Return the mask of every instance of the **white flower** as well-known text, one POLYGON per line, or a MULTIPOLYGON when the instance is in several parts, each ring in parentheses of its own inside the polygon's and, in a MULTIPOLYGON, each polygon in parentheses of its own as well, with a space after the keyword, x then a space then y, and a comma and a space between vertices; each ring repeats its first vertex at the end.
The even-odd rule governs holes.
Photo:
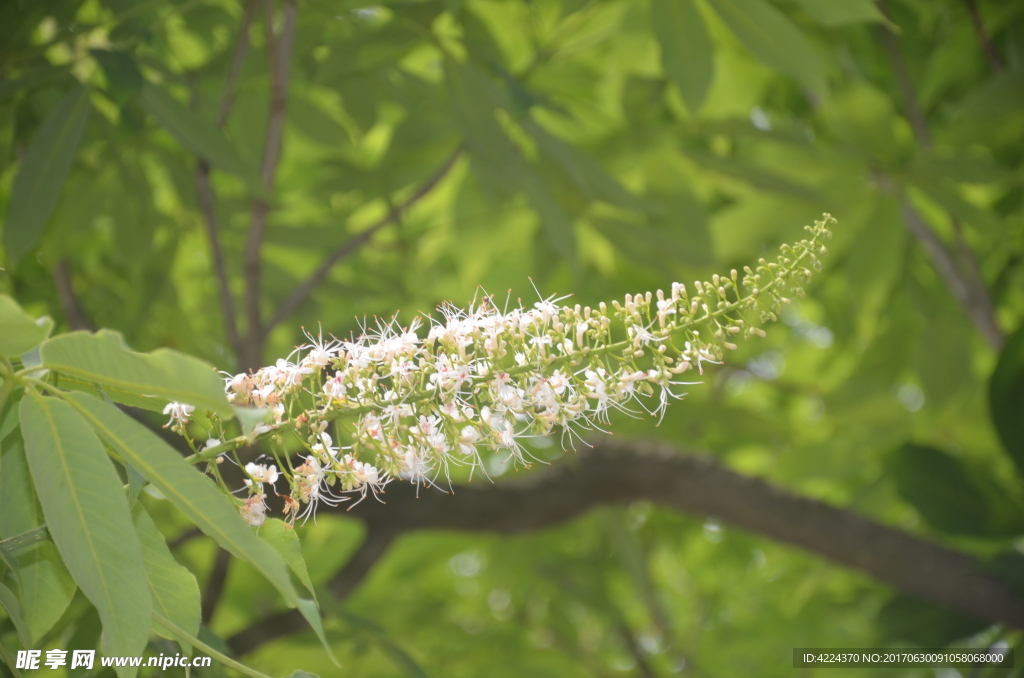
POLYGON ((164 428, 170 427, 179 428, 184 427, 188 422, 189 418, 194 410, 194 406, 189 405, 177 402, 170 402, 163 408, 163 414, 170 415, 170 419, 164 428))
POLYGON ((256 483, 268 483, 272 485, 277 481, 279 474, 275 465, 266 466, 261 464, 257 464, 250 462, 245 467, 246 472, 256 483))
POLYGON ((240 508, 240 512, 244 520, 250 525, 254 527, 258 527, 262 525, 265 520, 265 516, 267 508, 264 502, 266 496, 261 493, 249 496, 240 508))

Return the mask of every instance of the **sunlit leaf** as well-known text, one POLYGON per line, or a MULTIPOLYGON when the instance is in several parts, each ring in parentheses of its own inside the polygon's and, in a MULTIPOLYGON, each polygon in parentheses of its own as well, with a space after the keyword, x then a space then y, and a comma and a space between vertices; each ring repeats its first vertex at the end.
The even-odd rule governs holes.
POLYGON ((275 586, 290 606, 296 606, 298 598, 289 578, 285 563, 274 549, 256 535, 210 478, 191 466, 163 440, 143 426, 109 404, 83 394, 73 394, 69 398, 76 408, 90 423, 108 445, 129 462, 163 495, 202 530, 233 555, 250 563, 275 586))
POLYGON ((39 344, 46 338, 47 330, 24 312, 13 299, 5 295, 0 295, 0 327, 4 328, 0 336, 0 356, 15 358, 26 353, 39 344))
POLYGON ((224 395, 223 384, 212 367, 197 359, 168 349, 159 349, 148 354, 137 353, 122 346, 116 336, 103 333, 74 332, 47 341, 41 348, 42 362, 50 369, 100 386, 113 399, 133 397, 132 405, 144 395, 161 401, 176 401, 230 416, 233 412, 224 395))
MULTIPOLYGON (((146 644, 150 623, 151 603, 141 551, 116 471, 95 435, 79 414, 65 402, 32 394, 23 399, 20 405, 20 419, 25 438, 26 455, 50 535, 75 581, 99 612, 103 627, 103 649, 107 655, 140 655, 146 644)), ((118 676, 135 676, 135 667, 124 667, 118 670, 118 676)))
MULTIPOLYGON (((195 577, 190 571, 175 560, 168 547, 164 538, 142 505, 137 504, 133 511, 134 523, 140 544, 154 610, 158 612, 192 635, 198 634, 201 616, 199 587, 195 577)), ((154 631, 174 641, 177 637, 162 629, 159 624, 153 624, 154 631)))

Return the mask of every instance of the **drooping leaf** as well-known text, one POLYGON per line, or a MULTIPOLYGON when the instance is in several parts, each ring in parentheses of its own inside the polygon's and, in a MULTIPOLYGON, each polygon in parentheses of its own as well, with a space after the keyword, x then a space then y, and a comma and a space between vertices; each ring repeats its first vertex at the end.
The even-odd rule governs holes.
POLYGON ((823 57, 814 50, 802 33, 781 11, 765 0, 709 0, 715 11, 751 52, 754 57, 771 67, 795 77, 805 86, 815 91, 823 91, 825 82, 825 70, 823 64, 823 57))
POLYGON ((80 84, 67 93, 47 116, 37 132, 11 187, 7 216, 4 222, 3 239, 9 262, 14 265, 36 246, 42 236, 45 225, 53 210, 78 148, 91 111, 88 88, 80 84))
POLYGON ((173 449, 155 434, 111 405, 83 394, 73 394, 68 398, 111 448, 132 464, 146 479, 205 533, 213 538, 235 557, 249 562, 276 587, 288 604, 294 607, 298 599, 282 559, 274 549, 256 535, 210 478, 191 466, 173 449))
POLYGON ((14 590, 19 600, 23 618, 31 640, 38 640, 51 629, 68 607, 76 590, 75 582, 53 544, 48 542, 39 543, 20 539, 23 535, 29 535, 44 522, 42 510, 36 497, 20 431, 0 443, 0 508, 0 538, 7 539, 18 537, 10 549, 11 557, 17 559, 18 579, 14 590))
MULTIPOLYGON (((140 655, 146 644, 152 607, 141 550, 117 473, 99 441, 81 416, 65 402, 31 393, 22 400, 19 411, 29 466, 48 529, 56 547, 79 587, 99 612, 103 627, 102 642, 104 652, 109 655, 140 655)), ((135 676, 136 667, 117 668, 118 676, 135 676)))
POLYGON ((144 110, 154 117, 157 123, 180 142, 188 150, 207 161, 213 167, 235 174, 241 178, 255 184, 253 174, 219 129, 181 103, 159 86, 147 82, 142 85, 140 96, 140 102, 144 110))
POLYGON ((25 650, 33 647, 30 633, 27 626, 23 620, 20 604, 12 591, 2 583, 0 583, 0 607, 4 610, 14 626, 17 632, 19 640, 25 650))
POLYGON ((1024 419, 1024 325, 1006 340, 1006 342, 989 382, 989 407, 993 423, 1005 450, 1014 462, 1020 476, 1024 478, 1024 428, 1021 424, 1024 419))
POLYGON ((297 602, 298 609, 312 629, 317 637, 329 658, 339 669, 341 665, 334 654, 327 639, 324 629, 318 606, 314 600, 300 598, 297 602))
POLYGON ((132 405, 144 395, 163 402, 176 401, 230 416, 233 412, 224 394, 223 384, 212 367, 198 359, 167 349, 159 349, 148 354, 135 353, 119 344, 115 336, 108 333, 73 332, 47 341, 40 350, 43 364, 54 371, 98 385, 115 401, 132 397, 132 405))
MULTIPOLYGON (((196 578, 190 571, 175 560, 168 547, 164 538, 149 515, 141 504, 136 504, 133 511, 134 523, 140 544, 154 610, 172 621, 191 635, 198 635, 201 618, 200 593, 196 578)), ((175 641, 176 637, 155 623, 153 630, 163 636, 175 641)))
POLYGON ((669 78, 676 83, 688 108, 693 112, 697 112, 703 103, 711 84, 714 72, 714 53, 710 37, 696 5, 693 0, 652 0, 651 9, 652 28, 660 47, 662 66, 669 78))
POLYGON ((0 295, 0 327, 4 328, 0 335, 0 356, 9 357, 17 357, 29 351, 42 342, 46 337, 47 332, 45 327, 40 325, 23 311, 17 303, 6 295, 0 295))

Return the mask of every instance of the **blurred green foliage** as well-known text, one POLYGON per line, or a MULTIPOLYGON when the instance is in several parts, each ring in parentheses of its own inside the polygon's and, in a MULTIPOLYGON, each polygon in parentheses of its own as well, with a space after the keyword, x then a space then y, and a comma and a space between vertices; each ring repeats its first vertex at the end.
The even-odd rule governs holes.
MULTIPOLYGON (((906 227, 908 208, 985 283, 998 325, 1010 335, 1024 316, 1024 2, 890 0, 884 12, 870 0, 402 0, 369 6, 352 0, 299 1, 281 160, 272 192, 260 176, 271 90, 266 10, 234 0, 54 0, 46 3, 11 0, 0 5, 0 209, 5 262, 0 287, 35 315, 50 313, 63 331, 80 324, 117 329, 136 350, 173 347, 233 371, 242 359, 227 333, 196 175, 200 159, 212 168, 213 208, 236 309, 246 286, 243 255, 254 203, 269 201, 260 302, 268 319, 323 259, 407 200, 458 152, 454 166, 423 198, 346 257, 259 344, 264 361, 283 356, 301 339, 300 326, 347 336, 368 316, 412 315, 450 299, 462 304, 483 289, 512 299, 570 292, 582 304, 684 281, 751 260, 826 210, 840 218, 827 276, 760 342, 744 345, 655 430, 649 422, 616 421, 616 435, 655 436, 716 455, 737 469, 1001 563, 1011 575, 1024 544, 1024 334, 1017 330, 1001 356, 974 327, 931 257, 906 227), (234 110, 222 126, 219 115, 241 25, 251 44, 235 83, 234 110)), ((322 595, 328 637, 347 672, 365 676, 790 675, 791 648, 1020 641, 1020 636, 963 621, 816 558, 707 520, 639 505, 597 511, 558 529, 512 538, 427 533, 404 537, 342 607, 322 595)), ((39 549, 32 570, 63 602, 27 613, 27 623, 72 647, 96 646, 94 611, 71 593, 39 549)), ((213 645, 274 610, 278 598, 253 569, 237 563, 205 640, 213 645)), ((359 538, 356 522, 326 516, 300 530, 312 582, 319 587, 342 565, 359 538)), ((311 631, 266 645, 248 663, 279 676, 295 668, 338 675, 311 631)), ((213 558, 213 543, 192 539, 175 554, 203 582, 213 558)), ((143 497, 158 526, 169 537, 186 526, 161 501, 143 497)), ((23 457, 4 447, 2 483, 25 471, 23 457)), ((269 1, 275 30, 282 30, 282 9, 269 1)))

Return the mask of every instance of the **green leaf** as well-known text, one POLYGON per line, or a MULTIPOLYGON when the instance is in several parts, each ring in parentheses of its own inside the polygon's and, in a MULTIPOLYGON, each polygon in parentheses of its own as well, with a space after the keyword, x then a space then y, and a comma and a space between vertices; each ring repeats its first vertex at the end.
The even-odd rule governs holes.
POLYGON ((9 262, 14 265, 36 246, 42 236, 45 225, 53 210, 78 148, 91 111, 88 88, 81 84, 68 92, 47 116, 37 132, 11 187, 7 215, 4 223, 3 242, 9 262))
POLYGON ((32 480, 25 454, 24 443, 20 432, 2 441, 0 461, 0 504, 4 510, 0 512, 0 538, 7 539, 20 535, 37 527, 43 523, 42 511, 33 491, 32 480))
POLYGON ((714 51, 707 29, 693 0, 652 0, 651 11, 652 28, 659 44, 663 69, 669 78, 676 83, 688 108, 695 113, 699 110, 705 99, 713 78, 714 70, 714 51))
POLYGON ((267 519, 260 528, 259 535, 278 552, 288 567, 316 600, 316 596, 301 549, 301 545, 298 535, 293 527, 278 519, 267 519))
POLYGON ((976 486, 966 469, 960 461, 937 449, 913 444, 904 444, 890 460, 889 467, 901 496, 915 507, 927 523, 936 529, 952 534, 977 535, 988 534, 988 514, 985 494, 976 486))
MULTIPOLYGON (((198 634, 201 620, 200 591, 195 577, 190 571, 175 560, 168 547, 164 538, 149 515, 141 504, 136 504, 133 512, 135 529, 140 543, 154 610, 193 636, 198 634)), ((172 640, 178 638, 155 623, 152 629, 160 635, 172 640)))
POLYGON ((43 341, 46 337, 47 330, 24 312, 16 302, 6 295, 0 295, 0 327, 4 328, 0 335, 0 356, 13 358, 28 352, 43 341))
POLYGON ((24 649, 32 648, 31 635, 28 630, 27 626, 23 620, 19 603, 13 592, 2 583, 0 583, 0 607, 2 607, 12 622, 18 634, 19 641, 24 649))
POLYGON ((268 417, 271 412, 270 408, 264 408, 233 406, 233 410, 239 423, 241 429, 242 435, 249 436, 258 425, 266 422, 268 417))
POLYGON ((795 0, 801 7, 817 21, 823 25, 830 26, 837 26, 852 23, 874 22, 891 24, 882 13, 873 0, 795 0))
POLYGON ((820 93, 825 87, 825 71, 822 57, 814 50, 798 28, 779 10, 765 0, 708 0, 717 13, 757 59, 769 66, 797 78, 805 86, 820 93))
POLYGON ((1021 424, 1024 419, 1024 325, 1007 339, 989 383, 989 406, 993 424, 1004 447, 1016 466, 1020 476, 1024 478, 1024 428, 1021 424))
POLYGON ((288 678, 319 678, 318 674, 314 674, 301 670, 297 670, 288 676, 288 678))
POLYGON ((388 656, 395 665, 402 670, 405 675, 411 678, 428 678, 428 675, 410 655, 398 645, 386 637, 381 637, 378 641, 381 651, 388 656))
POLYGON ((22 607, 24 619, 34 642, 40 640, 56 624, 70 604, 77 588, 74 580, 53 544, 44 542, 25 552, 18 554, 20 581, 18 587, 18 597, 22 607))
POLYGON ((143 109, 155 118, 158 124, 174 137, 189 151, 204 159, 213 167, 235 174, 250 183, 253 188, 259 186, 252 172, 244 163, 241 158, 222 133, 213 124, 208 122, 156 85, 147 82, 142 85, 140 96, 140 103, 143 109))
MULTIPOLYGON (((102 646, 106 655, 140 655, 147 642, 152 607, 141 551, 118 475, 99 441, 79 414, 65 402, 31 393, 21 401, 19 410, 27 457, 36 490, 51 537, 77 584, 99 613, 103 627, 102 646)), ((135 676, 136 667, 125 667, 117 671, 119 676, 135 676)))
POLYGON ((89 51, 102 68, 108 84, 108 91, 112 99, 121 105, 140 91, 143 85, 143 78, 135 61, 130 54, 122 52, 115 52, 106 50, 94 49, 89 51))
POLYGON ((185 403, 230 417, 234 413, 224 394, 223 383, 212 366, 197 359, 169 349, 160 349, 148 354, 137 353, 120 345, 110 333, 74 332, 51 339, 43 344, 40 351, 43 364, 54 371, 98 385, 114 400, 119 402, 131 395, 136 402, 141 396, 185 403))
POLYGON ((259 538, 240 516, 238 511, 208 477, 189 464, 172 448, 155 434, 111 405, 83 394, 70 394, 69 400, 113 449, 136 468, 149 482, 206 534, 237 558, 249 562, 276 587, 290 607, 296 606, 298 598, 289 578, 285 564, 279 554, 268 544, 259 538))
POLYGON ((318 607, 314 600, 300 598, 297 602, 297 606, 300 612, 307 621, 317 637, 329 658, 336 666, 341 667, 340 663, 335 656, 326 637, 318 607))

